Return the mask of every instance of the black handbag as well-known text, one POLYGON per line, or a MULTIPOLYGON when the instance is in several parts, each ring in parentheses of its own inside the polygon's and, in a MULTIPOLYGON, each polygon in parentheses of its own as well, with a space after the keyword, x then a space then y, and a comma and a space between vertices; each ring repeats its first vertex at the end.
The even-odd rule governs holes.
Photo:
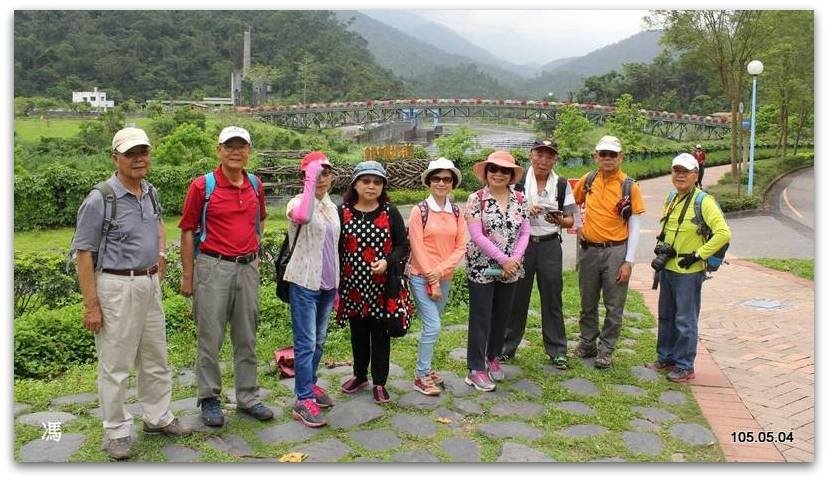
POLYGON ((286 231, 284 239, 280 247, 275 264, 276 278, 276 294, 279 299, 286 303, 290 303, 290 286, 291 282, 284 280, 285 272, 294 251, 302 225, 300 224, 297 229, 292 248, 289 242, 289 233, 286 231))
POLYGON ((385 315, 385 323, 387 331, 391 337, 401 337, 405 336, 410 326, 411 320, 413 316, 413 307, 408 280, 405 274, 405 261, 390 262, 386 273, 387 279, 385 292, 386 296, 385 315))

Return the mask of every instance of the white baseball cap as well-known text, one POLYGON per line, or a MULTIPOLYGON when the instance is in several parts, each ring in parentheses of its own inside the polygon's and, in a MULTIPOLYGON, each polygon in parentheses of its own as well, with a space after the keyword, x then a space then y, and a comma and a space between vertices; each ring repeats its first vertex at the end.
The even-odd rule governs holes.
POLYGON ((249 132, 245 129, 241 127, 235 126, 228 126, 223 129, 220 134, 218 140, 219 143, 222 144, 233 138, 240 138, 246 141, 247 143, 252 145, 251 138, 249 132))
POLYGON ((672 163, 672 167, 680 166, 688 170, 693 170, 698 169, 699 166, 697 160, 691 154, 687 153, 681 153, 673 159, 672 163))
POLYGON ((622 152, 621 142, 617 137, 606 135, 601 138, 595 148, 595 151, 605 151, 622 152))
POLYGON ((114 136, 112 142, 112 149, 120 153, 124 153, 135 146, 144 145, 151 147, 151 145, 145 131, 139 128, 131 127, 127 127, 118 131, 114 136))

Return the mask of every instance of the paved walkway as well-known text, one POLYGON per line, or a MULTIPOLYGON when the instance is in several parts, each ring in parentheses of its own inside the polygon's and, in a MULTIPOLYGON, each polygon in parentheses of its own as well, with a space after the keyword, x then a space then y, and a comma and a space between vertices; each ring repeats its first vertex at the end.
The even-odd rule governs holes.
MULTIPOLYGON (((703 286, 697 377, 691 384, 692 390, 729 461, 768 461, 813 462, 815 449, 814 328, 814 283, 783 272, 774 271, 752 263, 729 257, 730 265, 724 266, 703 286), (793 434, 793 441, 760 442, 759 431, 778 437, 779 433, 793 434), (752 432, 753 442, 733 438, 733 432, 752 432)), ((634 269, 631 287, 643 294, 650 310, 657 316, 657 292, 651 290, 652 274, 648 257, 639 257, 639 263, 634 269)), ((667 177, 641 181, 650 223, 659 215, 664 195, 671 186, 667 177)), ((705 179, 712 185, 726 169, 720 167, 707 174, 705 179)), ((642 243, 652 239, 644 233, 642 243)), ((761 237, 741 241, 762 241, 761 237)))

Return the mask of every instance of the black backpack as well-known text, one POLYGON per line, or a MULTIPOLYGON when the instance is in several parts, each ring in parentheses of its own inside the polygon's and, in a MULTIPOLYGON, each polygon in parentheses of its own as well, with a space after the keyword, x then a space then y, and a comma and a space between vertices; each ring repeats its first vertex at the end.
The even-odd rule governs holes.
MULTIPOLYGON (((626 221, 632 215, 631 200, 631 193, 632 185, 636 182, 632 177, 627 176, 622 183, 622 196, 617 205, 619 215, 626 221)), ((593 170, 586 176, 584 187, 584 195, 591 194, 591 188, 598 173, 597 170, 593 170)))

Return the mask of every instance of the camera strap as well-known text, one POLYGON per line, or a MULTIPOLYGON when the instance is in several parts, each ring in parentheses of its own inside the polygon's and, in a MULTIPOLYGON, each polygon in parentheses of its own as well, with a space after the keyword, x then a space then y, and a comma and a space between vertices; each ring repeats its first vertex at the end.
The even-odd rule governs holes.
MULTIPOLYGON (((690 198, 694 192, 690 192, 682 198, 675 197, 666 214, 661 220, 662 222, 662 228, 658 238, 665 240, 666 226, 667 222, 675 209, 683 201, 684 204, 679 215, 678 222, 679 227, 683 222, 690 203, 690 198)), ((672 247, 675 243, 678 231, 678 229, 671 245, 672 247)))

